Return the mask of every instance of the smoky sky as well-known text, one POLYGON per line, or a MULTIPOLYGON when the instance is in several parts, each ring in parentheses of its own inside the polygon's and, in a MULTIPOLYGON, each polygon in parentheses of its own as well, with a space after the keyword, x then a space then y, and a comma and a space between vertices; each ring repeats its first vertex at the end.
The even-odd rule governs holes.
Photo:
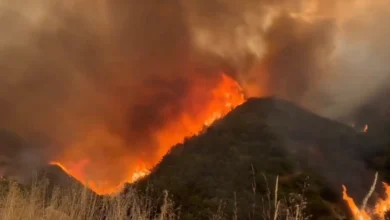
MULTIPOLYGON (((225 0, 193 0, 179 1, 136 0, 60 1, 37 0, 32 4, 25 0, 0 2, 0 27, 3 31, 0 41, 0 118, 3 127, 28 138, 43 136, 52 141, 45 151, 48 161, 62 154, 73 156, 69 151, 94 157, 98 163, 120 163, 117 173, 129 172, 123 166, 130 159, 153 157, 157 149, 153 134, 183 111, 188 111, 188 96, 195 82, 202 82, 202 91, 211 90, 220 77, 219 71, 224 71, 238 81, 248 96, 275 95, 295 102, 325 116, 337 118, 353 112, 387 86, 389 48, 388 37, 389 4, 383 0, 372 2, 361 0, 324 1, 294 0, 245 0, 241 1, 225 0), (71 150, 67 147, 76 145, 71 150)), ((201 92, 196 100, 207 100, 207 92, 201 92)), ((110 172, 111 167, 107 166, 101 172, 110 172)), ((125 174, 116 174, 119 181, 125 174)))
POLYGON ((233 1, 218 1, 210 3, 215 13, 211 12, 206 2, 192 4, 189 10, 193 13, 190 20, 195 42, 197 46, 229 62, 237 70, 236 77, 250 96, 275 95, 292 101, 325 116, 338 119, 351 114, 363 104, 368 102, 384 89, 388 87, 389 76, 387 60, 389 56, 387 48, 389 44, 387 38, 389 31, 387 25, 389 6, 387 1, 344 0, 340 1, 311 1, 307 0, 287 1, 248 1, 243 2, 233 1))
POLYGON ((149 126, 159 126, 162 117, 156 109, 178 102, 186 92, 188 80, 186 73, 190 72, 188 63, 189 37, 179 4, 173 1, 167 2, 169 13, 162 14, 161 9, 164 5, 155 1, 117 1, 103 5, 108 17, 92 19, 99 14, 84 12, 83 8, 98 7, 84 2, 76 2, 70 6, 62 4, 42 5, 47 13, 37 26, 32 27, 27 18, 15 15, 11 18, 13 25, 8 22, 2 26, 21 26, 16 35, 25 34, 24 38, 29 41, 14 45, 6 43, 3 47, 3 59, 1 59, 3 92, 2 98, 8 112, 3 114, 5 121, 9 121, 11 126, 16 125, 15 118, 19 118, 21 125, 15 128, 28 131, 35 130, 53 133, 69 132, 74 129, 83 129, 83 123, 102 123, 117 132, 125 132, 127 125, 134 133, 138 129, 142 130, 149 126))

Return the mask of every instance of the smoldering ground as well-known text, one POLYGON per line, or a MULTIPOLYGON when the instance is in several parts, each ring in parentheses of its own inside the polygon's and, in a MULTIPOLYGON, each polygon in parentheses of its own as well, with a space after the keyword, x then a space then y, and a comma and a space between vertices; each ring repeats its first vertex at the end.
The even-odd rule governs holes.
MULTIPOLYGON (((337 118, 351 113, 387 85, 388 73, 387 61, 389 45, 386 39, 389 4, 384 0, 372 2, 360 0, 326 1, 304 0, 190 1, 171 0, 162 2, 155 0, 137 1, 113 0, 87 1, 52 1, 38 0, 31 4, 24 0, 1 2, 0 27, 4 33, 0 39, 0 97, 2 126, 30 140, 38 134, 50 139, 51 144, 45 146, 45 160, 50 161, 60 157, 80 161, 88 157, 101 177, 114 176, 114 182, 122 181, 129 172, 127 164, 139 159, 153 157, 157 150, 153 134, 187 108, 187 95, 196 80, 201 79, 204 92, 210 90, 219 78, 218 71, 225 71, 238 81, 249 96, 275 95, 290 100, 326 116, 337 118)), ((207 92, 201 94, 199 100, 207 100, 207 92)))

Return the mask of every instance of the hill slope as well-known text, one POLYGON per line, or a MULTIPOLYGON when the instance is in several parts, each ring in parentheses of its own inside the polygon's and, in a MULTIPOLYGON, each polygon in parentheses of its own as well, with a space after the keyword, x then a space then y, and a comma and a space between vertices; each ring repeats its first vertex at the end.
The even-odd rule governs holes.
POLYGON ((75 187, 78 188, 83 188, 82 184, 74 178, 70 176, 58 166, 52 165, 48 165, 42 153, 45 149, 40 145, 30 140, 28 141, 15 133, 5 129, 0 129, 0 176, 6 179, 13 179, 24 185, 30 185, 34 181, 40 181, 44 176, 49 182, 48 186, 50 189, 56 186, 63 188, 75 187))
POLYGON ((356 130, 339 123, 316 115, 297 107, 288 102, 271 98, 251 99, 231 112, 225 117, 215 123, 201 134, 188 139, 184 143, 176 145, 162 160, 154 169, 150 176, 139 182, 140 185, 151 184, 156 188, 169 190, 181 207, 183 219, 207 219, 218 207, 222 198, 226 203, 225 211, 232 212, 235 201, 234 196, 235 192, 240 219, 246 219, 249 213, 253 213, 252 204, 256 203, 255 216, 261 216, 262 197, 274 183, 276 175, 280 175, 280 183, 279 194, 284 197, 293 192, 301 192, 305 182, 309 182, 310 186, 306 187, 305 193, 309 201, 308 211, 316 217, 334 215, 334 205, 328 204, 341 204, 341 184, 348 184, 352 196, 360 198, 369 186, 372 173, 365 169, 364 163, 360 162, 357 150, 362 147, 358 144, 356 130), (256 183, 256 197, 253 192, 253 179, 256 183), (264 176, 269 181, 267 186, 264 176))

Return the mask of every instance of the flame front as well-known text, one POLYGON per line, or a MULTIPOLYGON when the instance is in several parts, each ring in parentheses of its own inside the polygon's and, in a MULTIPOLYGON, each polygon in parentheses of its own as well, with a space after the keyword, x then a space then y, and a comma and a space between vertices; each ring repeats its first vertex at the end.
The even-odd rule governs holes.
POLYGON ((343 184, 343 199, 347 204, 355 220, 367 220, 376 219, 385 220, 385 216, 388 211, 389 211, 390 207, 390 187, 387 183, 383 183, 383 184, 385 191, 385 197, 386 198, 382 199, 381 198, 376 201, 375 206, 371 209, 367 208, 366 210, 362 210, 359 208, 357 206, 353 199, 349 196, 348 196, 346 187, 343 184))
POLYGON ((154 132, 153 136, 157 151, 152 155, 144 155, 143 158, 137 158, 137 155, 126 154, 125 152, 118 154, 126 143, 118 136, 110 132, 102 126, 97 125, 93 127, 83 139, 79 140, 67 147, 65 152, 51 164, 59 165, 66 172, 99 194, 109 194, 114 193, 120 190, 124 183, 133 182, 149 174, 149 169, 156 165, 172 146, 183 141, 185 137, 191 136, 197 134, 216 120, 224 116, 234 108, 243 103, 245 99, 240 86, 235 80, 222 73, 219 79, 211 90, 205 91, 207 87, 203 86, 205 82, 200 81, 195 83, 186 101, 186 111, 180 113, 173 119, 164 124, 163 128, 154 132), (116 152, 116 154, 111 155, 111 152, 116 152), (123 173, 117 170, 127 171, 123 173), (201 100, 205 98, 206 96, 208 100, 201 100))
POLYGON ((356 220, 367 220, 371 219, 370 217, 365 210, 360 210, 357 206, 353 199, 349 196, 348 196, 346 187, 344 185, 342 186, 343 190, 343 198, 346 202, 352 214, 356 220))

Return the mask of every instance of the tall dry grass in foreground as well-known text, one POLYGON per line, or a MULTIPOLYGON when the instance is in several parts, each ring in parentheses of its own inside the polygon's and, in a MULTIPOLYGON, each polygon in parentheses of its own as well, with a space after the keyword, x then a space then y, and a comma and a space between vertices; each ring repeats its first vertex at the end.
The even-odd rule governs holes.
POLYGON ((103 197, 95 194, 84 187, 71 187, 67 189, 54 188, 50 190, 47 183, 42 181, 33 184, 27 188, 22 187, 14 182, 3 183, 0 187, 0 220, 93 220, 97 219, 118 220, 130 219, 145 220, 171 220, 178 219, 177 213, 173 208, 173 203, 169 200, 167 192, 163 195, 162 206, 158 207, 150 200, 131 189, 126 195, 108 196, 103 197))
MULTIPOLYGON (((104 220, 131 220, 135 219, 140 220, 173 220, 180 219, 179 210, 174 208, 174 203, 168 198, 168 192, 163 192, 162 201, 153 201, 146 195, 139 194, 136 190, 132 189, 125 195, 109 196, 104 197, 98 196, 84 187, 77 186, 64 189, 57 188, 51 189, 46 181, 35 182, 27 188, 19 186, 16 182, 2 181, 0 187, 0 220, 104 220), (158 206, 155 204, 163 204, 158 206)), ((262 216, 261 219, 268 220, 304 220, 309 219, 303 212, 306 205, 305 201, 301 195, 295 195, 291 198, 299 199, 296 201, 290 201, 278 198, 278 178, 272 194, 270 189, 267 194, 262 196, 263 200, 262 204, 253 204, 253 210, 262 216)), ((227 215, 224 211, 223 202, 214 215, 209 218, 213 220, 223 220, 227 219, 238 220, 236 203, 232 215, 227 215)), ((256 195, 256 186, 254 183, 253 188, 254 198, 256 195)), ((251 219, 260 219, 253 217, 248 217, 251 219)))
MULTIPOLYGON (((279 219, 288 220, 306 220, 310 219, 310 215, 304 212, 306 208, 307 204, 306 199, 304 195, 304 192, 307 186, 307 182, 304 185, 301 193, 290 193, 288 198, 282 198, 278 197, 279 183, 279 176, 276 177, 273 194, 268 186, 268 181, 264 174, 264 178, 267 185, 267 192, 265 198, 263 195, 262 200, 261 212, 263 220, 275 220, 279 219)), ((253 185, 253 190, 255 193, 255 185, 253 185)))

